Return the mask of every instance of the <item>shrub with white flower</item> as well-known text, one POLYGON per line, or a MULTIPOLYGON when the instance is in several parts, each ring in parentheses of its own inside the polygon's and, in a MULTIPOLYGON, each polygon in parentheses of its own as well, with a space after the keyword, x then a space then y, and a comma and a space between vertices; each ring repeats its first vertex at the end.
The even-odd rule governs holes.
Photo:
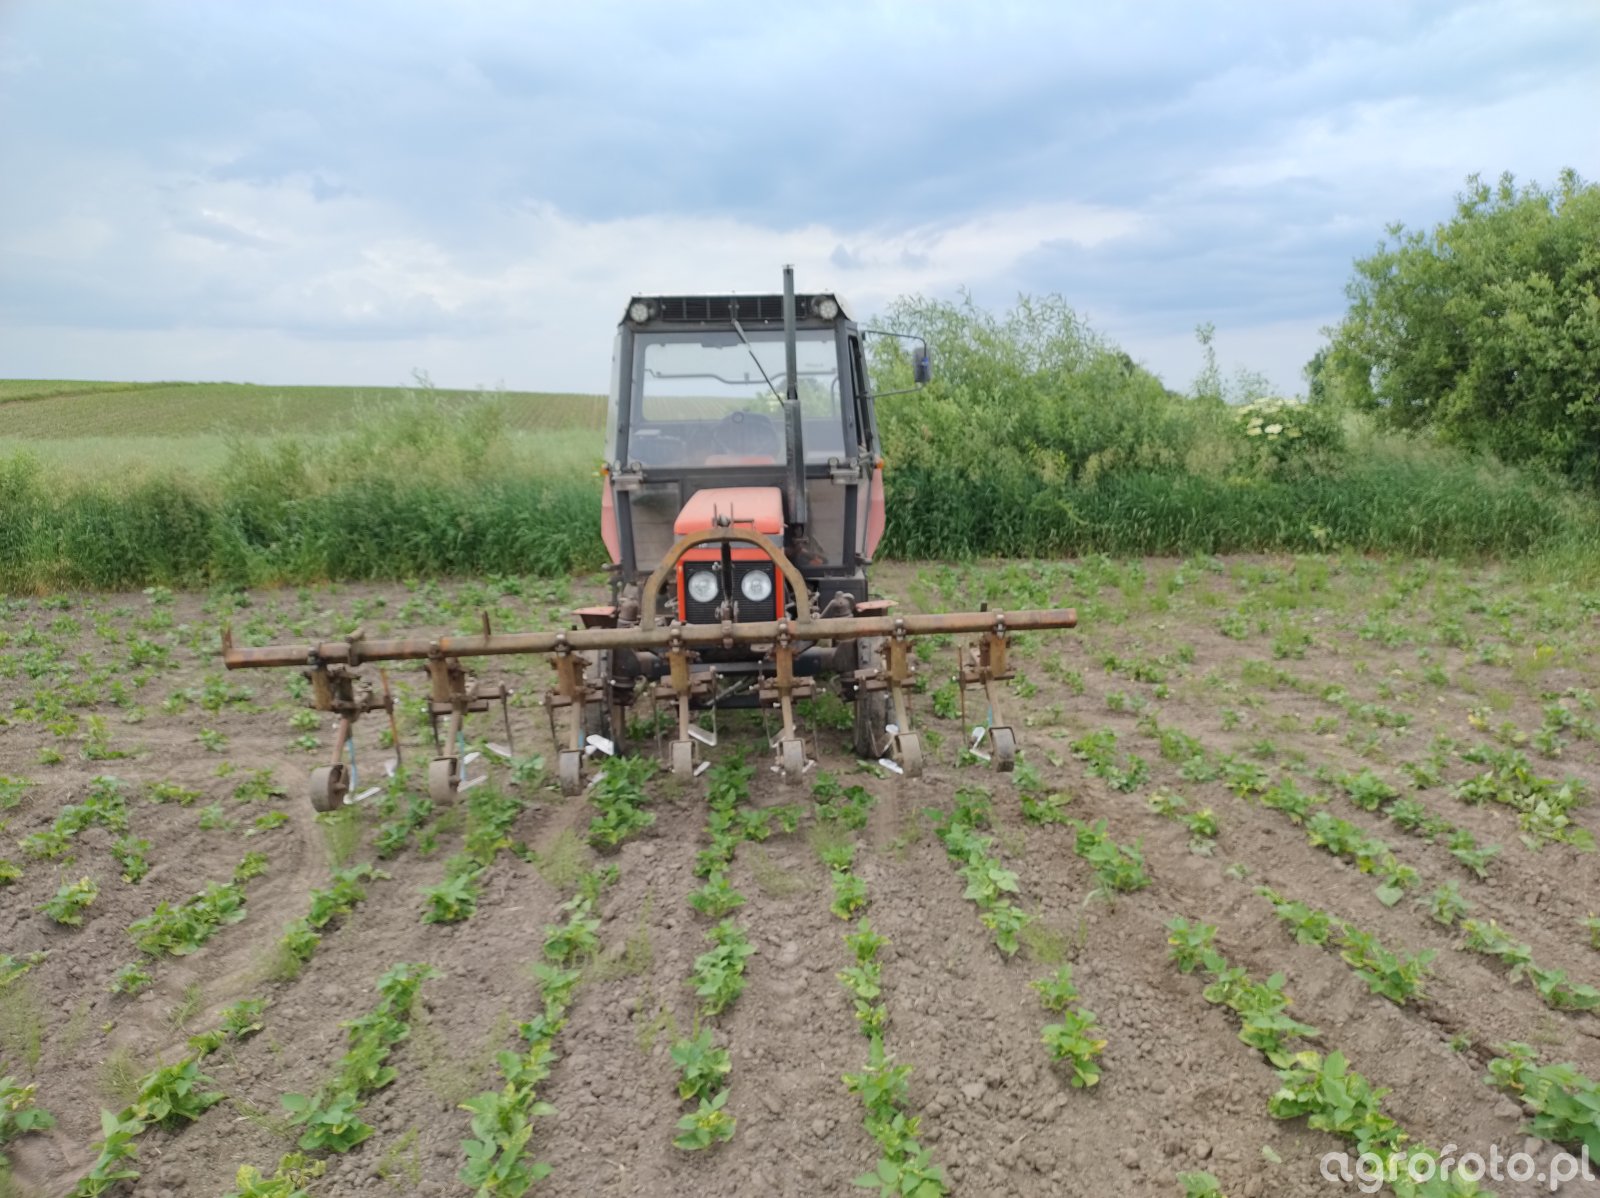
POLYGON ((1279 398, 1267 398, 1237 407, 1234 412, 1243 434, 1256 449, 1263 465, 1279 465, 1310 458, 1327 459, 1343 450, 1343 430, 1335 413, 1299 401, 1279 398))

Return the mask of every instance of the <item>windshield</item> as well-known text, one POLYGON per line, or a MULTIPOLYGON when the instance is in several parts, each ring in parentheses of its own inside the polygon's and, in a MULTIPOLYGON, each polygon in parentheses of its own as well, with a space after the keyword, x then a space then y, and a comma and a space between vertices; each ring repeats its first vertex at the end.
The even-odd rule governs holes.
MULTIPOLYGON (((732 330, 694 333, 642 334, 635 339, 628 459, 659 468, 788 463, 781 396, 787 390, 783 336, 776 332, 748 332, 748 345, 732 330)), ((800 400, 807 462, 826 463, 829 458, 845 456, 837 345, 831 330, 803 331, 797 335, 797 390, 800 400)))

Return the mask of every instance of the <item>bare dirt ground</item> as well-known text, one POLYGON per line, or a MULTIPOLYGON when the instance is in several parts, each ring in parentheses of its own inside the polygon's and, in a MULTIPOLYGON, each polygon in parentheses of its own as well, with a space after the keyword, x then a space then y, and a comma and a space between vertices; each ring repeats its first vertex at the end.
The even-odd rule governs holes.
MULTIPOLYGON (((1505 802, 1459 799, 1459 787, 1519 753, 1531 776, 1597 787, 1595 608, 1585 592, 1440 564, 1333 558, 892 566, 875 581, 912 611, 1076 604, 1079 630, 1024 638, 1008 699, 1027 771, 1005 779, 965 756, 948 686, 956 646, 929 646, 918 716, 933 742, 927 776, 913 781, 856 763, 832 709, 822 707, 817 770, 871 796, 855 859, 882 950, 888 1052, 911 1069, 907 1105, 955 1194, 1183 1195, 1179 1174, 1207 1170, 1233 1198, 1344 1192, 1318 1174, 1321 1157, 1349 1143, 1268 1111, 1276 1071, 1169 955, 1167 922, 1176 916, 1218 925, 1217 946, 1255 979, 1282 972, 1295 1016, 1320 1032, 1297 1046, 1344 1053, 1417 1143, 1464 1152, 1529 1150, 1545 1170, 1555 1147, 1529 1139, 1523 1106, 1482 1079, 1504 1041, 1600 1075, 1596 1014, 1560 1008, 1427 912, 1426 899, 1445 883, 1574 987, 1600 979, 1600 958, 1583 921, 1598 904, 1596 855, 1571 842, 1593 813, 1577 805, 1566 829, 1505 802), (1017 878, 1016 903, 1034 918, 1015 956, 1001 952, 934 829, 962 787, 991 789, 994 851, 1017 878), (1437 952, 1421 996, 1401 1005, 1373 993, 1332 944, 1296 943, 1259 886, 1347 919, 1395 953, 1437 952), (1104 1040, 1099 1085, 1075 1089, 1040 1041, 1050 1019, 1029 983, 1065 963, 1104 1040), (1286 778, 1414 871, 1399 896, 1378 894, 1381 877, 1330 851, 1259 791, 1286 778), (1477 846, 1501 847, 1477 878, 1446 841, 1406 832, 1392 804, 1364 810, 1340 781, 1365 769, 1477 846), (1109 894, 1065 820, 1105 821, 1112 840, 1141 850, 1147 885, 1109 894), (1215 813, 1216 837, 1197 837, 1153 795, 1215 813), (1023 796, 1056 796, 1061 820, 1025 818, 1023 796)), ((487 666, 512 684, 519 769, 496 763, 490 785, 521 803, 469 919, 425 924, 421 888, 439 883, 469 831, 463 803, 420 816, 403 843, 392 843, 412 792, 397 786, 356 806, 347 826, 317 820, 304 796, 306 774, 328 751, 330 728, 304 722, 290 671, 223 673, 215 650, 224 621, 248 644, 474 627, 485 607, 499 630, 560 626, 598 584, 509 579, 470 584, 0 599, 0 854, 21 876, 0 888, 0 953, 33 965, 0 989, 0 1074, 31 1085, 57 1126, 6 1141, 0 1193, 63 1195, 94 1165, 102 1110, 122 1109, 139 1077, 190 1052, 188 1041, 239 999, 266 998, 262 1031, 204 1057, 201 1068, 224 1098, 190 1124, 138 1136, 137 1177, 109 1193, 222 1195, 245 1163, 269 1173, 296 1140, 279 1099, 315 1090, 347 1047, 343 1022, 373 1009, 378 977, 401 961, 438 969, 390 1062, 398 1073, 359 1112, 374 1133, 308 1185, 314 1195, 460 1193, 471 1095, 501 1087, 496 1059, 541 1005, 529 968, 583 870, 616 866, 599 895, 601 951, 575 992, 529 1152, 552 1167, 533 1192, 560 1196, 843 1194, 880 1156, 844 1079, 868 1059, 838 972, 849 964, 808 786, 786 787, 768 770, 758 725, 724 726, 718 760, 742 742, 758 764, 750 805, 801 804, 799 831, 738 845, 729 879, 747 901, 733 915, 755 947, 741 998, 709 1025, 729 1054, 733 1139, 701 1153, 672 1147, 680 1104, 669 1047, 698 1024, 689 976, 712 922, 689 907, 695 857, 708 843, 705 783, 648 782, 654 824, 605 856, 585 844, 592 803, 562 797, 526 760, 550 748, 538 695, 550 672, 543 660, 487 666), (246 913, 187 956, 142 957, 128 925, 228 877, 249 851, 266 854, 267 872, 243 883, 246 913), (383 871, 295 974, 274 950, 336 867, 369 862, 383 871), (126 798, 127 833, 91 823, 52 858, 23 846, 110 775, 126 798), (80 926, 60 925, 37 908, 83 876, 99 884, 80 926), (128 883, 111 847, 123 835, 149 840, 147 876, 128 883), (154 982, 133 998, 108 989, 119 967, 143 960, 154 982)), ((420 671, 394 670, 408 759, 426 760, 420 671)), ((377 774, 379 718, 357 728, 368 778, 377 774)), ((1503 1181, 1499 1194, 1549 1192, 1537 1182, 1503 1181)))

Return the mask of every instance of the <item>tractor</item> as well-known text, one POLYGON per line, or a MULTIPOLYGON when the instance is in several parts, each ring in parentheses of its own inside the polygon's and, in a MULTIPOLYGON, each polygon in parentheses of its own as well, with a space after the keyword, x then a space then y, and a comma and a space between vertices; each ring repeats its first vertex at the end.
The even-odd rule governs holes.
POLYGON ((786 780, 798 780, 811 764, 795 706, 829 684, 852 709, 854 753, 912 778, 923 771, 923 747, 911 724, 907 694, 916 679, 911 637, 968 634, 955 674, 969 746, 1003 772, 1015 764, 1016 736, 1001 715, 996 684, 1011 676, 1007 653, 1012 632, 1074 627, 1072 609, 898 615, 891 600, 873 595, 867 574, 886 529, 884 463, 874 406, 879 399, 916 390, 930 380, 929 350, 921 338, 858 326, 835 293, 795 294, 792 268, 785 267, 781 294, 634 296, 624 308, 614 345, 601 477, 601 538, 609 555, 609 603, 575 610, 575 626, 556 632, 496 632, 420 639, 370 640, 362 636, 304 646, 239 647, 223 632, 227 667, 300 667, 312 679, 311 703, 339 720, 333 760, 312 774, 312 806, 330 811, 347 802, 354 772, 353 723, 364 712, 394 709, 385 677, 382 696, 358 676, 361 665, 408 659, 426 663, 436 752, 429 767, 429 795, 446 802, 462 787, 466 718, 506 704, 506 687, 477 680, 463 661, 507 654, 546 654, 555 673, 544 699, 563 793, 580 793, 590 759, 622 753, 634 706, 649 699, 652 729, 674 728, 666 753, 673 774, 687 779, 703 769, 702 748, 715 744, 715 711, 757 707, 776 714, 775 768, 786 780), (864 340, 890 337, 909 351, 913 388, 874 392, 864 340), (968 689, 982 690, 984 715, 974 727, 966 718, 968 689))

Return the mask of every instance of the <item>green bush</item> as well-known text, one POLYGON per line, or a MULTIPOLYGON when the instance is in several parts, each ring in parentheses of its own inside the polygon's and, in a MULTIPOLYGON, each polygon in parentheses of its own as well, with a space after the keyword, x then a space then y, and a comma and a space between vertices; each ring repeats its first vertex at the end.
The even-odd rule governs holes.
POLYGON ((1600 461, 1593 448, 1600 435, 1600 187, 1568 170, 1553 190, 1517 185, 1508 174, 1492 187, 1473 175, 1450 220, 1426 232, 1393 226, 1375 254, 1357 261, 1347 292, 1352 304, 1326 352, 1313 362, 1313 386, 1372 413, 1385 427, 1428 430, 1457 445, 1494 453, 1506 460, 1550 469, 1590 488, 1600 485, 1600 461))

